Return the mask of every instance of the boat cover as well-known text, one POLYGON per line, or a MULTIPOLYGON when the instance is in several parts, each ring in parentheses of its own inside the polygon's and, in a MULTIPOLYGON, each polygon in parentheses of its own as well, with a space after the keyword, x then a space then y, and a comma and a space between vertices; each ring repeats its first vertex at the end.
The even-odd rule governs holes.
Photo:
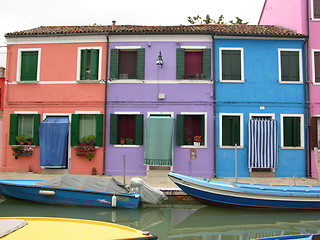
POLYGON ((144 202, 155 204, 159 204, 165 200, 167 200, 168 199, 166 195, 161 191, 157 189, 155 189, 146 184, 145 183, 142 179, 138 178, 132 178, 130 182, 130 192, 133 193, 140 194, 141 201, 144 202))
POLYGON ((26 225, 27 225, 27 221, 19 219, 8 219, 4 220, 0 220, 0 238, 1 238, 6 235, 23 227, 26 225))
POLYGON ((128 193, 128 191, 125 186, 124 186, 119 182, 113 178, 103 178, 80 175, 66 174, 50 180, 44 181, 37 183, 39 185, 50 186, 70 188, 85 190, 98 191, 108 192, 115 193, 128 193))

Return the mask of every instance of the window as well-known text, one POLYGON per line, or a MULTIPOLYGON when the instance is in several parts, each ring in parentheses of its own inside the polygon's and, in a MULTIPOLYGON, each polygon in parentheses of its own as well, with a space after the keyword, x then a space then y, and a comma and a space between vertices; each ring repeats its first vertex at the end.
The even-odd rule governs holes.
POLYGON ((206 115, 204 114, 195 114, 190 113, 186 114, 178 114, 177 116, 176 131, 176 144, 179 145, 193 145, 193 140, 195 136, 201 136, 201 141, 200 145, 206 145, 206 115))
POLYGON ((281 137, 282 143, 282 147, 303 147, 304 143, 303 142, 303 115, 281 115, 282 125, 282 139, 281 137))
POLYGON ((176 53, 176 79, 181 79, 200 80, 198 79, 211 80, 211 49, 206 48, 202 49, 191 49, 177 48, 176 53))
POLYGON ((143 145, 143 115, 141 114, 111 114, 110 117, 110 144, 120 144, 120 140, 123 139, 125 140, 127 145, 143 145))
POLYGON ((98 80, 99 78, 99 72, 100 66, 99 68, 100 60, 100 49, 80 49, 81 53, 80 55, 81 60, 80 61, 80 80, 98 80))
POLYGON ((232 49, 220 48, 220 77, 221 81, 242 81, 244 80, 243 67, 243 49, 232 49))
POLYGON ((316 18, 320 18, 320 0, 313 0, 313 17, 316 18))
POLYGON ((145 49, 142 48, 138 49, 111 49, 110 72, 110 79, 144 79, 145 53, 145 49))
POLYGON ((20 49, 19 51, 19 55, 20 69, 17 75, 18 81, 35 81, 39 80, 39 74, 40 54, 40 49, 20 49))
POLYGON ((320 51, 314 51, 314 66, 313 64, 314 70, 314 82, 316 83, 320 83, 320 51))
POLYGON ((311 124, 311 137, 312 151, 315 147, 316 148, 320 149, 320 117, 312 117, 311 124))
POLYGON ((236 143, 238 147, 243 145, 243 140, 242 128, 243 130, 242 124, 243 120, 242 119, 242 114, 220 114, 220 146, 225 147, 234 147, 236 143))
POLYGON ((9 143, 10 145, 14 145, 18 144, 18 143, 15 138, 19 135, 25 135, 26 138, 32 138, 33 140, 33 144, 35 145, 39 145, 38 133, 38 129, 40 124, 40 115, 38 114, 11 114, 10 117, 10 132, 9 143))
POLYGON ((279 74, 280 81, 285 82, 302 82, 302 67, 301 54, 301 50, 281 50, 280 48, 279 52, 280 62, 279 60, 280 65, 279 74))
POLYGON ((71 119, 71 145, 74 146, 78 145, 81 138, 87 136, 92 135, 96 137, 96 141, 95 145, 98 146, 102 146, 103 132, 103 115, 101 114, 72 114, 71 119))

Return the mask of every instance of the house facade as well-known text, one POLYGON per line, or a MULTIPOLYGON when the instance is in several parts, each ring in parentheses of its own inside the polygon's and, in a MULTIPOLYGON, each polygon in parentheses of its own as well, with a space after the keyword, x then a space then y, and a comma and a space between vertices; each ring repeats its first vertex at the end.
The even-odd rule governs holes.
POLYGON ((306 78, 308 83, 309 94, 307 102, 307 109, 309 134, 308 138, 310 143, 308 146, 309 157, 307 176, 317 177, 317 168, 316 164, 319 157, 319 146, 320 133, 319 129, 320 108, 319 104, 320 100, 319 96, 320 86, 320 40, 320 0, 296 0, 290 1, 286 0, 282 1, 270 0, 266 0, 261 15, 259 23, 261 25, 268 25, 274 24, 288 28, 294 29, 298 32, 308 36, 308 40, 306 43, 306 55, 308 70, 306 74, 306 78))
POLYGON ((304 35, 275 26, 228 25, 150 26, 118 25, 110 26, 44 27, 8 34, 7 87, 4 109, 4 149, 2 167, 4 171, 26 171, 31 167, 38 172, 50 168, 63 168, 72 173, 120 175, 125 171, 127 175, 146 175, 148 171, 164 169, 194 176, 249 176, 256 171, 268 171, 278 176, 304 176, 306 170, 305 129, 304 35), (22 135, 33 138, 32 155, 20 154, 16 160, 12 148, 27 147, 18 142, 16 137, 22 135), (87 136, 95 136, 94 158, 89 159, 78 150, 88 146, 87 136), (266 140, 270 144, 261 144, 266 140), (53 154, 52 149, 58 152, 53 154))
POLYGON ((19 32, 6 35, 8 46, 6 80, 6 87, 3 116, 3 133, 2 137, 3 147, 1 170, 5 171, 26 172, 26 171, 41 172, 47 169, 63 169, 67 172, 78 174, 89 174, 93 172, 99 174, 103 173, 103 121, 105 101, 104 97, 105 85, 101 80, 105 79, 106 71, 106 43, 105 38, 100 37, 74 36, 70 29, 63 31, 59 28, 47 30, 43 27, 40 32, 19 32), (90 160, 84 156, 77 156, 79 142, 85 137, 91 135, 96 136, 96 146, 92 152, 95 156, 90 160), (45 32, 49 30, 49 36, 44 38, 45 32), (17 136, 23 139, 22 143, 19 142, 17 136))

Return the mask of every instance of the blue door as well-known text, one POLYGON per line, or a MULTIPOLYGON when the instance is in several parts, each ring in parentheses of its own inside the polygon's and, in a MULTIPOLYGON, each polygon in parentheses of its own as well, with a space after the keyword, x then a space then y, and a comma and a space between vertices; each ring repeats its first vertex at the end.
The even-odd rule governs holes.
POLYGON ((47 117, 40 125, 39 130, 40 152, 40 166, 44 168, 67 168, 68 141, 69 121, 69 117, 47 117))

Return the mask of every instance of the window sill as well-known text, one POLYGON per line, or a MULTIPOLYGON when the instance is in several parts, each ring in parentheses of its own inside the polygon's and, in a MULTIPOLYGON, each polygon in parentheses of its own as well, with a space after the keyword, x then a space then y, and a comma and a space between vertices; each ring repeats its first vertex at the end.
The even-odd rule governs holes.
POLYGON ((220 80, 221 83, 243 83, 246 81, 242 80, 220 80))
POLYGON ((10 145, 13 147, 20 147, 18 146, 23 147, 29 147, 34 148, 38 145, 10 145))
POLYGON ((302 150, 305 148, 303 147, 281 147, 282 150, 302 150))
POLYGON ((220 149, 237 149, 235 148, 239 149, 243 149, 245 147, 241 146, 236 146, 238 147, 232 146, 220 146, 220 149))
POLYGON ((280 84, 303 84, 303 82, 301 81, 279 81, 280 84))
POLYGON ((144 83, 145 80, 135 79, 110 79, 109 78, 108 83, 144 83))
POLYGON ((207 148, 207 145, 202 145, 198 146, 192 145, 182 145, 181 148, 188 149, 192 149, 197 148, 202 149, 200 148, 205 149, 207 148))
POLYGON ((123 147, 132 148, 137 148, 141 146, 139 145, 134 145, 122 144, 124 145, 120 144, 115 144, 114 147, 117 148, 125 148, 123 147))
POLYGON ((17 84, 37 84, 40 82, 38 81, 16 81, 17 84))
POLYGON ((98 83, 101 81, 99 80, 78 80, 75 82, 80 83, 98 83))

